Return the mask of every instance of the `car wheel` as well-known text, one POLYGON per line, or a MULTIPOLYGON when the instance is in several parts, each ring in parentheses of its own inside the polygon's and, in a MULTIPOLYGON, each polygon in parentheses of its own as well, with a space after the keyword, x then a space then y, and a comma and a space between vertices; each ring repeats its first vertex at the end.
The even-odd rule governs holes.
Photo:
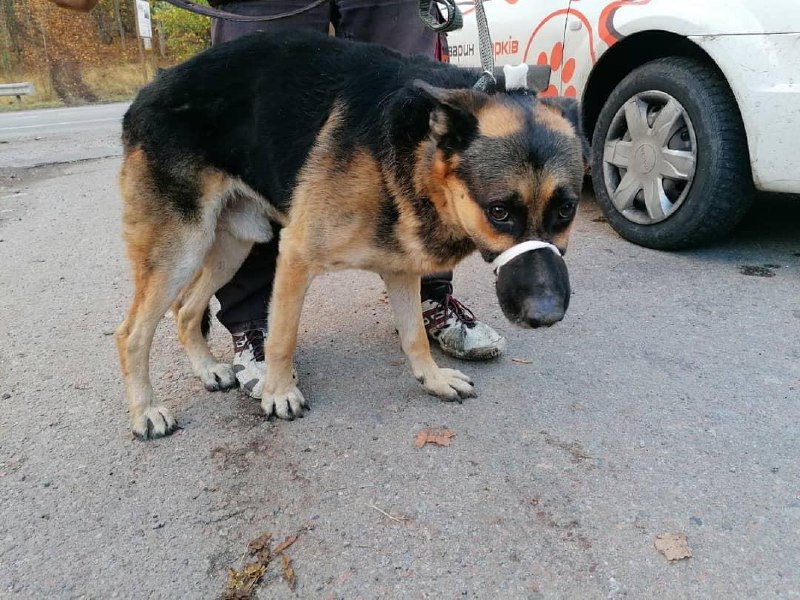
POLYGON ((746 136, 736 102, 722 75, 715 69, 699 60, 680 57, 669 57, 648 62, 634 70, 617 85, 600 112, 593 136, 592 172, 595 195, 609 223, 620 236, 636 244, 657 249, 680 249, 707 243, 728 233, 741 219, 752 200, 753 187, 746 136))

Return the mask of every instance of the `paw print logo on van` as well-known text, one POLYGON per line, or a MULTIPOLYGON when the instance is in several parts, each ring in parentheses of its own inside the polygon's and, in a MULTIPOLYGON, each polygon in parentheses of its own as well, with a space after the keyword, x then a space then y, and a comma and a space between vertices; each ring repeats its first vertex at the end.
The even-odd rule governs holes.
MULTIPOLYGON (((549 65, 551 72, 551 81, 557 81, 558 77, 563 84, 567 86, 564 90, 564 95, 568 97, 577 97, 577 91, 574 86, 568 85, 571 81, 575 73, 576 62, 575 58, 570 57, 565 60, 564 53, 564 48, 562 42, 556 42, 548 54, 547 52, 540 52, 536 60, 537 65, 549 65)), ((541 96, 556 96, 559 92, 558 88, 555 84, 551 83, 548 88, 539 94, 541 96)))

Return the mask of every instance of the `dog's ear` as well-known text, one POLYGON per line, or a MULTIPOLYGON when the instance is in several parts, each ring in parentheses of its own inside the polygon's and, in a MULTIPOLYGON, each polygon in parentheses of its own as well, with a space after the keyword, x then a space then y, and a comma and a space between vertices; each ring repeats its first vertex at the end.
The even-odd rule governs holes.
POLYGON ((590 160, 590 147, 588 139, 583 128, 581 107, 578 101, 574 98, 559 96, 553 96, 551 97, 538 97, 538 101, 547 106, 557 111, 573 125, 576 135, 580 138, 584 162, 584 165, 588 167, 590 160))
POLYGON ((557 111, 572 124, 577 133, 582 133, 582 127, 581 110, 579 102, 574 98, 562 96, 555 96, 543 97, 539 96, 537 99, 541 103, 557 111))
POLYGON ((432 105, 429 114, 429 135, 437 144, 440 148, 454 152, 463 151, 475 135, 478 128, 477 112, 488 100, 488 96, 480 91, 468 89, 448 89, 436 87, 417 79, 413 84, 432 105))

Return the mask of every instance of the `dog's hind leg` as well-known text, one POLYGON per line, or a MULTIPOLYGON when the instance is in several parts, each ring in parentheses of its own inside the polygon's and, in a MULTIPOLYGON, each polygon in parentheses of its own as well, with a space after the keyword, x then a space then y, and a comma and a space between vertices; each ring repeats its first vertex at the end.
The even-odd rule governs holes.
POLYGON ((476 393, 469 377, 457 370, 438 367, 431 356, 430 345, 425 331, 420 300, 420 279, 417 275, 402 273, 383 273, 383 277, 390 300, 403 350, 410 362, 414 376, 430 394, 452 401, 459 401, 463 398, 475 397, 476 393))
POLYGON ((214 243, 205 258, 202 270, 184 292, 177 306, 176 317, 178 337, 186 351, 194 372, 200 379, 207 390, 213 391, 230 389, 236 385, 236 377, 231 365, 217 361, 211 352, 202 331, 202 319, 213 294, 233 277, 249 253, 253 244, 235 237, 225 229, 218 228, 214 243))
POLYGON ((156 328, 181 289, 199 267, 202 260, 202 252, 192 256, 191 250, 183 247, 180 258, 174 255, 176 247, 187 246, 171 239, 169 256, 159 256, 161 248, 156 248, 150 253, 132 251, 135 277, 135 291, 133 303, 125 320, 116 331, 116 341, 126 387, 133 432, 138 437, 146 439, 167 435, 176 429, 176 421, 169 411, 156 400, 149 374, 149 361, 152 342, 156 328), (134 258, 137 254, 141 255, 140 259, 134 258))
MULTIPOLYGON (((140 438, 154 438, 167 435, 177 428, 175 419, 167 409, 156 401, 149 373, 149 359, 154 333, 159 323, 180 292, 196 275, 214 239, 216 220, 221 202, 222 178, 216 175, 205 178, 197 188, 192 214, 183 214, 175 203, 176 189, 187 189, 167 184, 154 177, 152 167, 143 151, 135 149, 126 152, 120 180, 124 203, 123 220, 123 233, 134 276, 134 298, 126 318, 117 330, 115 337, 125 383, 133 433, 140 438)), ((194 173, 186 174, 194 182, 194 173)))

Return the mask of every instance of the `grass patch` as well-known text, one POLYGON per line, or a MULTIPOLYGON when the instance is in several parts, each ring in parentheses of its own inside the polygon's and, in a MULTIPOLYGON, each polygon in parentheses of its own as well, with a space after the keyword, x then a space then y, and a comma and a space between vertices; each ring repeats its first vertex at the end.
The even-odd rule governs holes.
MULTIPOLYGON (((135 63, 101 66, 84 66, 81 74, 86 85, 98 98, 100 102, 128 101, 133 98, 145 82, 141 64, 135 63)), ((64 106, 65 104, 56 95, 48 74, 39 72, 31 72, 12 78, 0 76, 0 83, 8 83, 31 82, 35 88, 35 93, 28 96, 22 96, 19 102, 12 96, 0 96, 0 111, 11 111, 64 106)), ((148 81, 153 79, 153 65, 148 63, 147 70, 148 81)))
MULTIPOLYGON (((144 76, 140 63, 120 65, 111 68, 105 67, 88 67, 83 71, 84 80, 91 90, 103 101, 118 101, 132 99, 144 83, 144 76)), ((153 78, 152 66, 148 64, 148 82, 153 78)))

